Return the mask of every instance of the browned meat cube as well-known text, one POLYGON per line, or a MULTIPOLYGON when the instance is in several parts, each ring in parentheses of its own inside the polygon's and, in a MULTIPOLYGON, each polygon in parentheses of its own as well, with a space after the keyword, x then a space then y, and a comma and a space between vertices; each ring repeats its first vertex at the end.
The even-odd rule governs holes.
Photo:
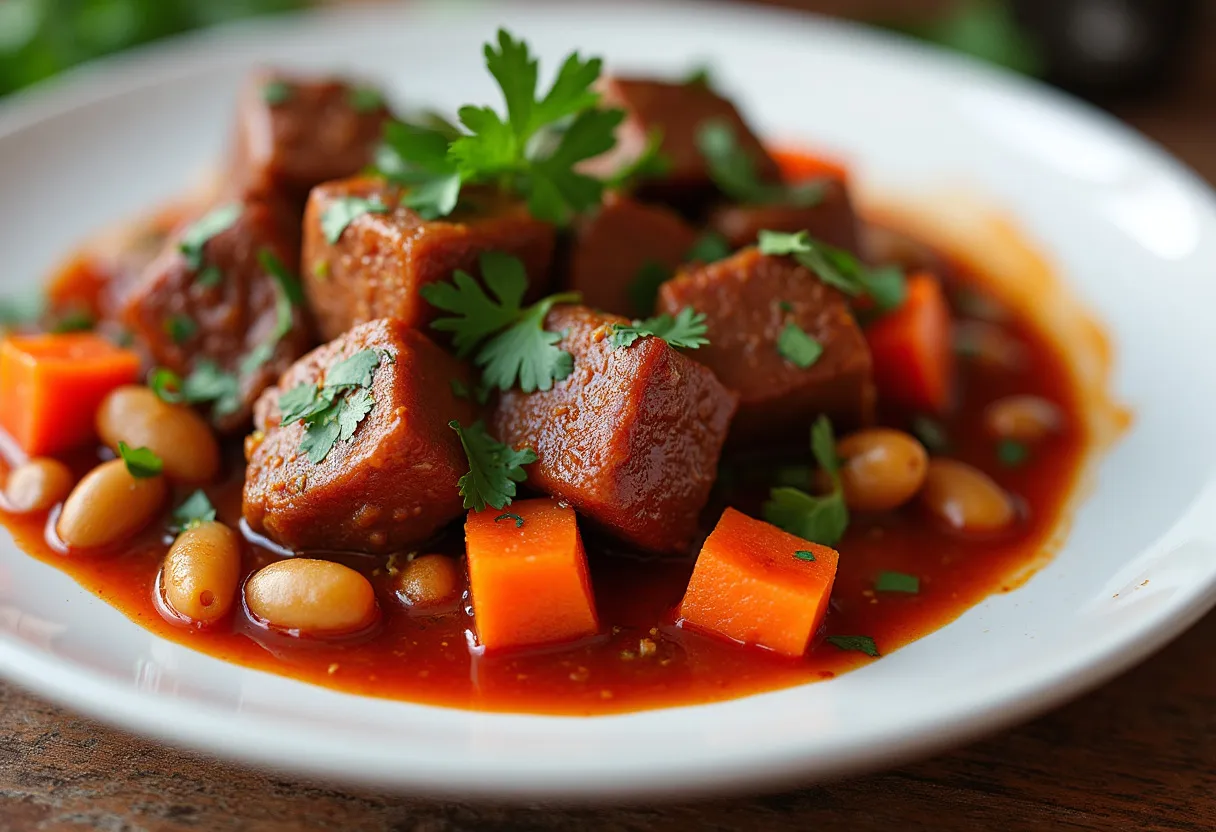
POLYGON ((610 195, 599 210, 586 217, 576 229, 567 282, 569 289, 581 292, 584 304, 598 310, 629 316, 646 316, 651 314, 659 283, 674 272, 696 240, 696 231, 674 212, 661 206, 644 204, 627 197, 610 195))
POLYGON ((475 417, 470 403, 453 395, 452 379, 470 383, 468 369, 426 337, 397 320, 385 319, 365 323, 300 359, 256 402, 254 434, 245 442, 248 462, 243 498, 243 516, 252 529, 293 550, 320 549, 382 553, 404 550, 425 540, 448 522, 464 514, 457 481, 469 468, 457 434, 447 426, 451 419, 468 425, 475 417), (337 438, 318 464, 311 460, 308 447, 302 447, 308 428, 301 420, 281 426, 280 399, 301 384, 324 385, 338 363, 368 349, 386 353, 371 376, 371 406, 348 439, 337 438))
POLYGON ((477 192, 461 194, 472 206, 444 220, 426 221, 411 209, 398 205, 400 191, 377 178, 355 178, 325 184, 313 190, 305 213, 303 257, 305 290, 323 337, 333 338, 358 323, 382 317, 394 317, 413 327, 423 327, 437 312, 421 296, 419 290, 425 284, 448 279, 457 268, 478 275, 478 255, 492 249, 517 256, 524 264, 535 291, 545 286, 555 243, 555 228, 532 218, 524 205, 477 192), (324 217, 335 205, 353 198, 377 201, 393 208, 381 213, 365 213, 352 220, 333 244, 326 236, 324 217))
POLYGON ((559 347, 574 356, 574 372, 550 390, 525 394, 515 389, 500 395, 491 415, 492 433, 515 448, 531 447, 539 458, 528 470, 528 484, 572 504, 578 512, 626 541, 656 552, 685 553, 695 541, 699 513, 708 499, 736 399, 707 369, 655 337, 641 338, 628 347, 612 348, 610 325, 627 321, 579 306, 560 306, 548 314, 546 329, 565 333, 559 347))
POLYGON ((311 188, 323 182, 353 175, 371 163, 388 113, 376 91, 339 79, 295 76, 268 69, 252 74, 240 97, 232 164, 232 183, 238 193, 281 196, 301 204, 311 188))
POLYGON ((732 102, 716 93, 709 85, 702 83, 674 83, 651 79, 608 76, 601 83, 604 105, 624 108, 627 117, 617 132, 617 145, 608 153, 592 161, 587 168, 590 172, 605 175, 638 158, 646 146, 652 130, 662 131, 661 151, 671 164, 663 180, 648 189, 681 203, 713 193, 706 164, 697 144, 697 132, 706 122, 719 121, 731 127, 740 148, 756 161, 756 174, 764 181, 776 181, 779 177, 779 167, 746 124, 732 102))
POLYGON ((761 229, 793 233, 804 229, 813 237, 829 244, 855 253, 859 252, 857 221, 845 183, 841 180, 824 179, 823 199, 817 204, 803 207, 792 205, 723 205, 712 211, 709 220, 710 228, 727 239, 732 248, 741 248, 755 243, 761 229))
POLYGON ((762 255, 754 248, 748 248, 723 261, 688 268, 660 289, 659 311, 673 314, 688 306, 707 315, 709 345, 701 347, 696 355, 729 388, 739 393, 740 405, 731 432, 732 442, 763 444, 805 435, 815 417, 822 413, 844 426, 864 425, 872 419, 875 400, 870 353, 844 296, 790 259, 762 255), (782 354, 782 334, 792 324, 823 346, 821 356, 803 369, 782 354))
POLYGON ((184 376, 209 363, 236 378, 238 406, 213 412, 213 421, 222 430, 243 430, 248 423, 253 400, 295 360, 314 344, 307 311, 291 301, 278 280, 267 270, 262 253, 270 253, 294 276, 298 268, 299 235, 289 209, 276 202, 251 201, 221 205, 173 232, 164 250, 146 267, 138 283, 127 295, 121 318, 155 362, 184 376), (213 225, 208 235, 200 232, 222 214, 230 221, 213 225))

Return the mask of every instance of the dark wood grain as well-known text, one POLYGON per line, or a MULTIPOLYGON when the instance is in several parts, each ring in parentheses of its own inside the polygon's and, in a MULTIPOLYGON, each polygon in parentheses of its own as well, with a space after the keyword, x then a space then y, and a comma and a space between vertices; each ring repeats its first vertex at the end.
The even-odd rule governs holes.
MULTIPOLYGON (((1023 727, 938 758, 877 775, 770 796, 639 808, 575 809, 545 806, 501 807, 422 800, 334 788, 252 771, 202 756, 179 752, 97 725, 8 686, 0 685, 0 832, 101 829, 113 832, 175 832, 179 830, 308 830, 442 832, 453 830, 734 830, 978 830, 1216 830, 1216 617, 1214 613, 1154 658, 1100 690, 1023 727)), ((1216 23, 1199 60, 1176 89, 1153 100, 1122 107, 1118 113, 1173 151, 1211 182, 1216 180, 1216 23)))

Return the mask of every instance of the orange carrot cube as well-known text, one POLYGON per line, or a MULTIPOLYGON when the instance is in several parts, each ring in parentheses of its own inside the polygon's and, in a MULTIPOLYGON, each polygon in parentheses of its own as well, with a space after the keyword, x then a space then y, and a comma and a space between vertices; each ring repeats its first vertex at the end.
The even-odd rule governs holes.
POLYGON ((136 353, 116 346, 102 337, 89 333, 65 333, 30 336, 11 336, 0 342, 0 425, 22 449, 31 456, 53 454, 83 446, 95 438, 95 413, 104 396, 115 388, 136 381, 141 362, 136 353))
POLYGON ((700 551, 690 582, 679 609, 680 622, 746 644, 759 646, 790 656, 802 656, 825 616, 839 560, 837 551, 802 539, 728 507, 700 551))
POLYGON ((488 651, 573 640, 594 634, 599 628, 583 547, 574 510, 550 498, 516 501, 503 511, 488 508, 480 512, 470 512, 465 526, 470 589, 478 641, 488 651))

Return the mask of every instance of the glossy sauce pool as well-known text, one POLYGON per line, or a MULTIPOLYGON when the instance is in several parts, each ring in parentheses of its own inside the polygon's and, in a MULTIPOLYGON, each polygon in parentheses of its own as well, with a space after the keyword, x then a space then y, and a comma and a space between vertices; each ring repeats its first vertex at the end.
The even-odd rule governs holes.
MULTIPOLYGON (((672 613, 686 587, 694 559, 644 558, 584 530, 602 633, 584 642, 502 655, 477 655, 467 644, 473 621, 463 603, 427 613, 410 611, 392 594, 385 559, 359 556, 337 557, 371 577, 383 614, 374 630, 336 643, 294 638, 261 629, 241 609, 226 623, 210 631, 195 630, 162 617, 156 598, 157 571, 170 542, 161 521, 121 551, 85 556, 63 554, 48 543, 49 518, 0 516, 25 551, 58 568, 149 631, 221 659, 352 693, 479 710, 566 714, 598 714, 722 700, 832 677, 875 658, 841 650, 824 640, 828 635, 868 635, 885 654, 940 627, 991 594, 1012 589, 1050 557, 1085 455, 1087 439, 1079 392, 1058 349, 1035 324, 1005 310, 998 329, 1013 346, 1014 366, 995 368, 975 358, 960 357, 960 408, 942 423, 950 442, 949 455, 985 470, 1020 500, 1021 521, 1011 533, 989 540, 964 539, 935 525, 914 503, 896 512, 870 518, 857 514, 840 546, 840 566, 826 623, 805 658, 791 659, 675 627, 672 613), (998 461, 995 441, 984 434, 981 414, 991 401, 1012 394, 1038 395, 1056 403, 1066 416, 1066 430, 1034 448, 1024 464, 1010 468, 998 461), (916 595, 873 592, 874 578, 885 569, 918 576, 921 589, 916 595)), ((773 460, 724 460, 725 477, 706 512, 706 532, 727 503, 756 516, 772 481, 773 460)), ((235 446, 229 457, 226 483, 207 490, 223 522, 239 524, 243 462, 235 446)), ((950 262, 942 269, 955 297, 965 299, 986 280, 960 263, 950 262)), ((281 555, 248 539, 243 543, 246 575, 281 555)), ((459 526, 424 550, 462 556, 463 543, 459 526)), ((906 429, 912 414, 886 413, 882 422, 906 429)), ((98 459, 88 453, 75 462, 81 475, 98 459)), ((960 328, 973 336, 989 324, 975 323, 960 328)), ((779 459, 786 465, 803 451, 796 448, 779 459)))

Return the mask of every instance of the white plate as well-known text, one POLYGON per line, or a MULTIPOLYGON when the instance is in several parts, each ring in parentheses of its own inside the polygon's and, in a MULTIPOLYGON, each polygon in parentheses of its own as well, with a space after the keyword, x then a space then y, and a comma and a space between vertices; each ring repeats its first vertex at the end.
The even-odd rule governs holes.
POLYGON ((708 57, 763 131, 845 150, 866 183, 909 190, 962 182, 1006 207, 1044 248, 1109 327, 1117 349, 1115 391, 1137 413, 1134 426, 1104 462, 1059 556, 1019 591, 989 599, 939 632, 836 680, 719 704, 587 719, 472 713, 348 696, 220 662, 152 636, 63 576, 0 541, 0 669, 9 678, 96 717, 182 745, 327 778, 456 795, 620 796, 776 785, 874 767, 941 748, 1030 715, 1107 678, 1146 656, 1198 618, 1216 599, 1212 476, 1216 447, 1211 357, 1216 354, 1216 200, 1196 178, 1152 145, 1095 111, 1034 85, 964 61, 838 24, 782 13, 727 6, 613 2, 593 6, 418 3, 242 27, 184 40, 98 66, 5 105, 0 117, 0 223, 5 261, 0 290, 30 286, 84 234, 175 195, 218 157, 228 133, 234 90, 251 61, 364 71, 390 82, 402 104, 497 101, 480 61, 480 45, 503 22, 538 46, 548 67, 573 45, 622 65, 677 71, 708 57))

